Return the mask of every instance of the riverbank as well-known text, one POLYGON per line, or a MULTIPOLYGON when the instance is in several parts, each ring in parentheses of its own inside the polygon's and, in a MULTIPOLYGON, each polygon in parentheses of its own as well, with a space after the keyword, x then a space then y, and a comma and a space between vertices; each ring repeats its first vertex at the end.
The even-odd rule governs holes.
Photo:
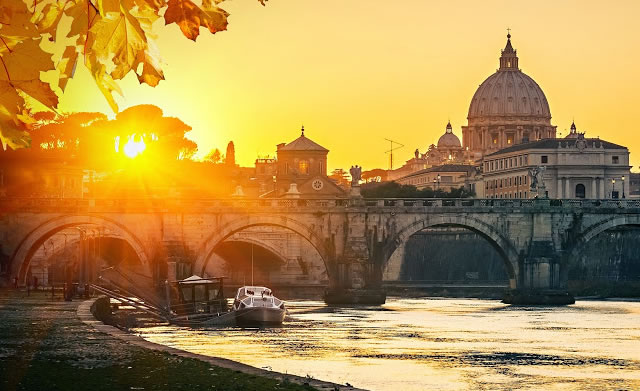
POLYGON ((76 312, 80 301, 68 302, 51 299, 48 293, 15 291, 0 290, 0 389, 7 390, 212 390, 316 390, 309 385, 292 383, 287 377, 277 379, 243 373, 236 370, 219 367, 195 358, 184 357, 143 348, 101 332, 77 318, 76 312))

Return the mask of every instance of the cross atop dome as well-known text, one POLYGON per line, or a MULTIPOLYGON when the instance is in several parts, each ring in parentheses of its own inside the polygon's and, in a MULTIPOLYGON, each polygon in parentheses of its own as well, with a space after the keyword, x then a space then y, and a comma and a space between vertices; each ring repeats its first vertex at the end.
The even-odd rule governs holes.
POLYGON ((517 51, 513 48, 510 40, 511 36, 510 32, 510 28, 508 28, 507 41, 505 48, 501 52, 500 62, 500 66, 499 70, 519 70, 518 66, 518 62, 517 51))

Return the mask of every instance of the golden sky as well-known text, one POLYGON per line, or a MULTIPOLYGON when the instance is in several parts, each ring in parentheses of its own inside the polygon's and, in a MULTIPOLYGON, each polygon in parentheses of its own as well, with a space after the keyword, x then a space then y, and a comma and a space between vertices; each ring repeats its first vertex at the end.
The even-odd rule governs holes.
MULTIPOLYGON (((553 124, 565 136, 574 117, 579 131, 630 147, 632 166, 640 166, 640 143, 637 121, 640 98, 640 1, 542 1, 316 0, 270 0, 265 8, 254 0, 234 0, 222 4, 231 13, 228 31, 211 35, 203 28, 196 43, 184 38, 176 25, 158 24, 160 51, 164 60, 165 80, 156 88, 140 85, 132 73, 120 83, 126 96, 119 100, 121 109, 138 104, 153 104, 162 108, 166 115, 178 117, 194 128, 188 136, 198 143, 201 156, 216 146, 222 150, 233 139, 239 164, 251 167, 257 155, 274 155, 276 144, 295 140, 303 123, 308 137, 329 149, 329 169, 356 164, 370 168, 388 168, 388 137, 406 145, 393 156, 399 164, 412 157, 416 147, 423 152, 443 134, 448 118, 460 139, 470 101, 478 85, 497 69, 500 52, 506 42, 506 27, 511 28, 513 46, 518 52, 521 69, 540 84, 550 103, 553 124)), ((62 111, 98 111, 113 114, 86 70, 80 66, 61 101, 62 111)))

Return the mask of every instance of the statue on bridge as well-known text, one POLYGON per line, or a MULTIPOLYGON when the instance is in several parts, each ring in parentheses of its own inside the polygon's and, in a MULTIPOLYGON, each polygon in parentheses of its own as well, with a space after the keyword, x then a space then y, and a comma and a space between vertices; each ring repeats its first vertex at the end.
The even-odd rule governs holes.
POLYGON ((361 179, 361 175, 362 167, 355 165, 350 168, 350 174, 352 178, 351 182, 351 186, 354 187, 359 186, 359 183, 361 179))
POLYGON ((537 193, 537 195, 545 195, 546 185, 545 187, 543 173, 546 169, 546 166, 535 166, 529 170, 529 175, 531 179, 530 182, 530 188, 532 193, 537 193))

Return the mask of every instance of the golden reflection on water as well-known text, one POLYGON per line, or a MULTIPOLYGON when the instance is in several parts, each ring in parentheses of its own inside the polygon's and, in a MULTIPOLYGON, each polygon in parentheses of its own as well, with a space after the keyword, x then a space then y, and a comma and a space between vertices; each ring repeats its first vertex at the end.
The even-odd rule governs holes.
POLYGON ((568 307, 521 307, 504 305, 496 301, 469 299, 389 299, 383 307, 327 307, 323 303, 310 301, 288 302, 290 314, 282 328, 246 329, 231 327, 192 329, 169 326, 136 329, 147 340, 197 353, 231 359, 258 367, 340 383, 348 382, 357 387, 375 390, 535 390, 595 389, 602 390, 640 389, 640 302, 604 301, 581 301, 568 307))

